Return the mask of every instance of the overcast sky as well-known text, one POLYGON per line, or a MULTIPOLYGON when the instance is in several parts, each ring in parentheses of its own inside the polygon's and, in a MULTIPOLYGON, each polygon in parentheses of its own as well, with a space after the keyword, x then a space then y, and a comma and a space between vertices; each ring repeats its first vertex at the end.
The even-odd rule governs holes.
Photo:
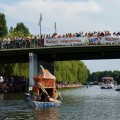
MULTIPOLYGON (((82 31, 84 32, 95 31, 101 31, 110 30, 116 32, 120 30, 120 17, 119 13, 120 9, 120 0, 0 0, 0 12, 4 13, 6 15, 7 25, 9 29, 11 27, 9 26, 15 27, 17 23, 22 22, 26 25, 25 26, 29 28, 30 33, 34 35, 38 35, 40 32, 40 28, 38 25, 39 19, 40 17, 40 13, 42 13, 42 19, 41 23, 42 25, 41 29, 43 34, 51 34, 55 31, 54 26, 54 25, 56 21, 57 33, 59 34, 63 34, 71 32, 74 33, 82 31)), ((97 70, 112 70, 119 69, 120 67, 120 60, 107 60, 103 61, 99 60, 92 61, 88 60, 90 61, 85 61, 85 62, 92 72, 93 72, 97 70)))
POLYGON ((43 20, 41 21, 42 27, 41 26, 42 32, 43 33, 53 33, 54 31, 54 25, 56 21, 57 30, 58 34, 68 33, 71 32, 73 33, 81 31, 85 32, 90 31, 106 31, 104 30, 118 31, 120 28, 120 18, 119 14, 120 6, 120 0, 0 0, 0 11, 4 13, 6 16, 7 21, 7 25, 8 27, 12 26, 15 27, 17 22, 23 22, 29 29, 32 34, 39 34, 40 29, 38 25, 40 14, 41 12, 43 20))
POLYGON ((87 60, 83 61, 87 67, 89 69, 92 74, 92 72, 103 71, 110 71, 119 70, 120 72, 120 59, 106 59, 102 60, 87 60))

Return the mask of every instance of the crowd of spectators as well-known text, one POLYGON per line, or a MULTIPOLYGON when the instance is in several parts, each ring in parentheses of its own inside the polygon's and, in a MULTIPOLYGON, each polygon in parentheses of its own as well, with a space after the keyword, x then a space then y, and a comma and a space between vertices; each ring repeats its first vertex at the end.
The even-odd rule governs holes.
POLYGON ((0 40, 0 49, 7 49, 22 48, 28 48, 35 47, 39 47, 43 46, 43 38, 38 36, 36 36, 30 35, 32 36, 23 37, 17 36, 19 37, 4 37, 4 38, 0 40))
POLYGON ((14 48, 12 49, 17 48, 26 48, 39 47, 43 47, 44 45, 44 39, 59 38, 64 38, 79 37, 86 37, 84 36, 91 37, 97 37, 102 36, 100 37, 109 36, 120 36, 120 32, 118 31, 119 32, 115 32, 111 33, 110 31, 103 31, 105 32, 101 31, 103 32, 97 31, 99 32, 93 31, 95 32, 82 33, 84 32, 79 32, 72 34, 73 33, 69 33, 61 35, 60 35, 56 33, 52 34, 53 35, 49 34, 42 34, 40 37, 39 35, 35 36, 31 35, 32 36, 23 37, 19 36, 15 37, 4 37, 4 38, 0 40, 0 49, 7 49, 14 48))
POLYGON ((26 79, 26 78, 22 76, 23 77, 17 76, 0 76, 0 93, 9 92, 7 93, 12 92, 12 93, 15 92, 25 92, 28 88, 29 86, 28 79, 26 79))
POLYGON ((96 37, 102 36, 100 37, 109 36, 119 36, 120 34, 119 30, 118 32, 113 32, 113 33, 110 31, 100 31, 102 32, 98 31, 99 32, 93 31, 95 32, 87 32, 85 33, 81 32, 77 32, 73 34, 71 33, 69 33, 62 35, 55 34, 51 35, 45 35, 43 36, 44 40, 46 37, 47 39, 54 38, 65 38, 78 37, 83 37, 87 36, 88 37, 93 37, 91 36, 96 37))

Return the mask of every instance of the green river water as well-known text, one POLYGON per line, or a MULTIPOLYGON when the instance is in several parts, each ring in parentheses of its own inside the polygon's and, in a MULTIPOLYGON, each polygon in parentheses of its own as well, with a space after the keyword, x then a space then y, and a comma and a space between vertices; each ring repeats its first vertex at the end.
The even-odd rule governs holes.
POLYGON ((77 88, 61 89, 60 91, 63 98, 62 103, 63 104, 59 107, 53 108, 44 108, 46 109, 35 108, 28 105, 24 100, 24 93, 10 93, 0 94, 0 120, 120 120, 120 92, 115 91, 115 89, 100 89, 100 87, 98 86, 94 86, 87 88, 85 87, 81 88, 77 88))

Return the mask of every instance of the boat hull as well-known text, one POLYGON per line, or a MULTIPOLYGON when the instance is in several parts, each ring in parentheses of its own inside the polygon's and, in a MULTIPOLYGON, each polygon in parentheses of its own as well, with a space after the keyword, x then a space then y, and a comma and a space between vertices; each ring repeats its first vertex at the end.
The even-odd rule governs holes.
POLYGON ((33 101, 34 106, 40 108, 45 108, 56 107, 61 105, 61 101, 49 102, 43 102, 37 101, 33 101))
POLYGON ((56 107, 61 105, 63 103, 61 102, 62 101, 56 100, 52 102, 46 102, 40 101, 36 101, 31 98, 29 93, 25 93, 25 102, 29 104, 30 106, 34 107, 43 108, 56 107))
POLYGON ((99 87, 102 89, 113 89, 114 88, 114 84, 103 84, 99 87))
POLYGON ((115 89, 116 91, 120 91, 120 87, 119 89, 115 89))
POLYGON ((101 87, 101 89, 112 89, 112 87, 101 87))
POLYGON ((117 85, 117 88, 114 90, 119 91, 120 91, 120 85, 117 85))

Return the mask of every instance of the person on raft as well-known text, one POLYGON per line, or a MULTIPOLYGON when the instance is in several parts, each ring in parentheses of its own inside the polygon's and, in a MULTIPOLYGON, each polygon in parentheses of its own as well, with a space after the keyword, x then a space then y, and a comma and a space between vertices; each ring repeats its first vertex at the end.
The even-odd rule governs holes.
POLYGON ((50 96, 45 93, 47 92, 42 92, 40 96, 41 97, 41 101, 48 102, 54 102, 56 100, 50 97, 50 96))

